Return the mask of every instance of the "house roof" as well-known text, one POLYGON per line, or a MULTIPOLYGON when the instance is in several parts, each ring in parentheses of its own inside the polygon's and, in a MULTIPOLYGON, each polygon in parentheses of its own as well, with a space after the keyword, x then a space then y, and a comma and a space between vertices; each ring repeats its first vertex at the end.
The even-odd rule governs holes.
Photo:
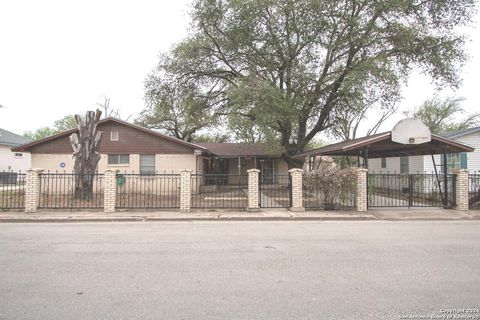
POLYGON ((269 151, 266 144, 262 143, 197 143, 204 147, 214 154, 218 156, 227 157, 250 156, 266 156, 264 157, 273 156, 278 156, 269 151))
POLYGON ((347 141, 336 143, 323 147, 305 152, 294 156, 296 158, 304 158, 308 156, 325 155, 333 155, 356 156, 363 153, 367 149, 369 158, 391 157, 402 156, 440 154, 445 152, 450 153, 471 152, 475 149, 467 145, 451 139, 433 134, 431 136, 431 141, 423 144, 402 144, 391 141, 391 131, 386 132, 347 141))
POLYGON ((478 127, 476 127, 463 130, 442 135, 443 136, 450 138, 454 138, 466 135, 480 131, 480 126, 478 127))
POLYGON ((31 140, 27 138, 17 134, 11 132, 7 130, 3 129, 0 128, 0 145, 6 145, 11 147, 15 147, 29 142, 31 140))
MULTIPOLYGON (((167 140, 195 149, 204 151, 208 151, 206 148, 197 144, 190 143, 179 139, 162 134, 156 131, 145 128, 122 120, 110 117, 98 121, 100 124, 108 122, 113 122, 133 128, 141 131, 161 138, 167 140)), ((14 151, 27 151, 31 148, 56 139, 61 137, 66 136, 78 131, 77 128, 73 128, 35 141, 24 144, 12 149, 14 151)))

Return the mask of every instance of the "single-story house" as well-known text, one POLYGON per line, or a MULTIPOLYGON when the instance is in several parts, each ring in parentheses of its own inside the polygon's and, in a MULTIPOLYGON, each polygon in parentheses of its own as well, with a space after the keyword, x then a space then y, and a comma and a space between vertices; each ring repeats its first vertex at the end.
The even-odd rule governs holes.
MULTIPOLYGON (((155 172, 162 173, 178 173, 183 169, 190 169, 195 174, 217 174, 244 175, 248 169, 257 168, 261 170, 261 180, 265 182, 273 182, 275 174, 288 174, 288 168, 286 163, 278 154, 274 154, 268 150, 265 144, 255 143, 191 143, 171 137, 149 129, 114 118, 105 118, 99 122, 97 129, 103 132, 102 140, 99 151, 101 158, 98 167, 98 172, 102 172, 109 168, 114 168, 122 172, 148 174, 155 172)), ((69 136, 78 129, 71 129, 39 140, 24 144, 15 148, 14 152, 27 152, 31 154, 31 166, 49 171, 73 171, 74 163, 69 136)))
POLYGON ((30 168, 31 165, 30 154, 19 151, 12 151, 12 148, 14 148, 29 142, 30 140, 27 138, 4 129, 0 129, 0 172, 5 171, 25 171, 30 168))
MULTIPOLYGON (((376 173, 408 173, 412 174, 417 173, 431 173, 435 171, 435 165, 438 172, 442 172, 443 170, 441 155, 434 155, 434 162, 431 155, 421 155, 417 156, 412 156, 390 157, 378 158, 369 160, 369 171, 376 173)), ((447 165, 449 173, 454 169, 466 169, 470 172, 480 172, 480 127, 477 127, 445 135, 444 137, 460 142, 474 148, 473 152, 467 152, 451 154, 447 154, 447 165)))

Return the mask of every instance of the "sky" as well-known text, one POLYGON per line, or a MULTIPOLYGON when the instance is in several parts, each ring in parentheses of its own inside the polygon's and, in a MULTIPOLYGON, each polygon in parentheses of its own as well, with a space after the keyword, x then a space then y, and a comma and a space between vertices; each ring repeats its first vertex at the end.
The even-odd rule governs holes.
MULTIPOLYGON (((111 100, 110 105, 120 109, 121 117, 133 119, 144 107, 144 81, 147 75, 156 65, 159 53, 168 50, 187 35, 189 23, 188 13, 190 0, 142 0, 130 1, 86 0, 78 1, 28 0, 0 1, 0 106, 0 127, 20 134, 42 127, 52 125, 54 121, 66 115, 94 109, 107 95, 111 100)), ((467 47, 471 58, 462 73, 463 83, 457 91, 444 90, 439 93, 443 96, 453 95, 464 97, 463 107, 469 112, 480 111, 480 91, 478 85, 480 81, 480 50, 479 15, 477 15, 475 24, 466 30, 471 39, 467 47)), ((414 72, 404 90, 400 110, 412 109, 434 94, 436 90, 428 77, 414 72)), ((389 130, 402 117, 401 112, 384 124, 384 130, 389 130)))

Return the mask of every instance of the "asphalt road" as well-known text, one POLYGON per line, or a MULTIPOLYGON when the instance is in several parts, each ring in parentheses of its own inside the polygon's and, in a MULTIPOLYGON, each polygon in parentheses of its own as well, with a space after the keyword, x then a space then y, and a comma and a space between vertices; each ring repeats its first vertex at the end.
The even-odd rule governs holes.
MULTIPOLYGON (((453 308, 480 308, 480 221, 437 222, 227 222, 131 223, 0 224, 0 319, 357 319, 399 319, 403 316, 441 315, 453 308)), ((480 312, 474 315, 480 319, 480 312)))

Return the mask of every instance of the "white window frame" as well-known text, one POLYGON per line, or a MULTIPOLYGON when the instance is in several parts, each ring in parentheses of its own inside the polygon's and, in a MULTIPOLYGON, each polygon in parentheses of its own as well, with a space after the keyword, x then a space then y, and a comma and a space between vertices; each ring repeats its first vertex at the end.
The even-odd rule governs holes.
POLYGON ((130 164, 130 155, 128 154, 108 154, 107 157, 107 164, 110 166, 129 166, 130 164), (121 163, 120 159, 121 157, 122 156, 128 156, 128 162, 126 163, 121 163), (117 160, 116 163, 111 163, 110 160, 114 158, 112 157, 116 157, 117 160))
POLYGON ((119 132, 117 131, 111 131, 110 134, 110 141, 119 141, 119 132))

